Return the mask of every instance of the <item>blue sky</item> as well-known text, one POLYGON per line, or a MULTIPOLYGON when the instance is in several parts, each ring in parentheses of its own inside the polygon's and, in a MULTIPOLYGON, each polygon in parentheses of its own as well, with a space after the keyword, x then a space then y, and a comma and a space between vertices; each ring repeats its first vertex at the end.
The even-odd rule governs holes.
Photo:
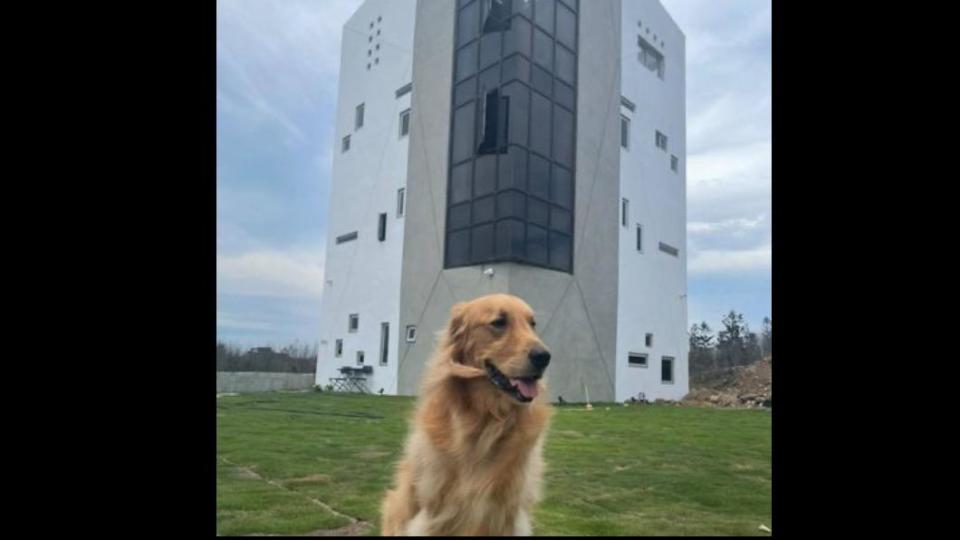
MULTIPOLYGON (((362 0, 217 0, 217 337, 244 346, 317 342, 333 138, 333 123, 342 26, 362 0)), ((771 10, 769 0, 661 0, 687 37, 688 304, 690 324, 704 320, 714 328, 731 308, 743 313, 751 328, 759 331, 761 319, 771 313, 771 10)))

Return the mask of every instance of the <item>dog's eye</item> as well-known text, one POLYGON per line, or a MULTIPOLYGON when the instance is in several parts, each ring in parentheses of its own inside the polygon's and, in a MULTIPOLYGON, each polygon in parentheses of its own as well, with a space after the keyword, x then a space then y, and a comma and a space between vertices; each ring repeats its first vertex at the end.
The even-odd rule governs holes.
POLYGON ((535 328, 536 326, 536 322, 533 320, 531 320, 530 323, 531 328, 535 328))
POLYGON ((494 328, 501 329, 506 327, 507 321, 506 317, 501 316, 494 320, 491 324, 494 328))

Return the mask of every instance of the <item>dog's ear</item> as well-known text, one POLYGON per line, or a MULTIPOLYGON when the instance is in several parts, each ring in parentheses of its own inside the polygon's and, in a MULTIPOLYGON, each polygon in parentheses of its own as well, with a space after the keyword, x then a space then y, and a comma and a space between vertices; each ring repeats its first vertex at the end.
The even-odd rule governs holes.
POLYGON ((448 325, 446 331, 448 342, 451 348, 451 356, 454 361, 458 363, 464 363, 464 352, 466 332, 467 326, 465 318, 466 312, 466 303, 460 302, 454 305, 451 309, 448 325))

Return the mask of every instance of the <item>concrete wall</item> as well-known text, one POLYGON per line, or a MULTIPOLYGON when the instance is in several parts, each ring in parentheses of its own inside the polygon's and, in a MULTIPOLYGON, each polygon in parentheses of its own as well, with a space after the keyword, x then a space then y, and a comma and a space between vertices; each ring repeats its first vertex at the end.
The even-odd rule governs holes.
POLYGON ((262 392, 280 390, 295 390, 308 389, 314 387, 314 374, 310 373, 249 372, 217 372, 217 393, 232 392, 237 393, 262 392))
POLYGON ((400 295, 400 266, 405 218, 397 216, 397 190, 405 186, 409 135, 401 137, 399 131, 400 113, 411 107, 411 93, 396 98, 395 91, 411 81, 412 51, 415 0, 366 0, 344 26, 343 33, 327 234, 325 270, 316 379, 317 384, 327 385, 330 377, 339 376, 339 367, 357 365, 357 351, 364 351, 364 365, 373 366, 373 375, 368 377, 368 388, 375 393, 382 387, 387 394, 396 393, 397 351, 404 333, 398 322, 400 295), (386 366, 380 364, 381 323, 389 323, 389 352, 386 366), (377 237, 379 213, 387 213, 386 241, 380 242, 377 237), (361 103, 365 104, 364 125, 355 130, 355 108, 361 103), (337 245, 335 237, 358 230, 358 239, 337 245), (355 332, 348 331, 348 316, 354 313, 359 314, 359 329, 355 332), (341 153, 341 140, 344 135, 351 135, 350 150, 341 153), (336 339, 343 339, 343 353, 339 358, 334 355, 336 339))
POLYGON ((634 112, 622 106, 619 113, 630 119, 629 149, 621 149, 620 196, 629 199, 629 221, 626 227, 620 226, 620 249, 618 332, 616 361, 618 402, 643 392, 648 399, 681 399, 688 391, 688 362, 686 254, 685 37, 658 0, 629 0, 623 2, 621 46, 621 93, 636 106, 634 112), (637 34, 642 36, 665 56, 664 79, 642 66, 638 58, 637 34), (674 383, 661 382, 661 363, 664 356, 674 357, 674 383), (647 367, 629 366, 627 358, 630 352, 648 354, 647 367), (655 145, 655 133, 658 129, 669 138, 666 152, 655 145), (636 224, 643 226, 643 250, 636 250, 636 224), (679 249, 678 256, 669 255, 658 248, 661 241, 679 249), (671 154, 679 158, 678 172, 671 170, 671 154), (645 346, 646 333, 653 333, 653 346, 645 346))

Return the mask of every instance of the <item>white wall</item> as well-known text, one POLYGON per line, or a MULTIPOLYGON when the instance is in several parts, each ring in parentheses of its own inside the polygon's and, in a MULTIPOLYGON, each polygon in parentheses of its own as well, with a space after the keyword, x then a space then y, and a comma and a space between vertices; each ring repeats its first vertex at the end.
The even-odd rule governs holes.
POLYGON ((686 188, 685 107, 685 38, 658 0, 623 0, 622 8, 621 94, 637 106, 633 112, 621 105, 620 112, 631 120, 629 150, 621 149, 621 196, 629 200, 629 226, 620 228, 619 253, 619 285, 616 378, 616 397, 619 402, 643 392, 647 399, 680 399, 689 391, 688 348, 686 293, 686 188), (657 49, 666 57, 663 80, 638 61, 637 34, 653 44, 655 34, 657 49), (661 359, 664 355, 674 357, 674 383, 661 383, 661 359), (647 367, 628 367, 628 352, 648 354, 647 367), (668 136, 667 152, 654 145, 656 129, 668 136), (643 251, 636 250, 636 223, 643 226, 643 251), (660 240, 678 249, 679 258, 659 250, 660 240), (678 172, 671 171, 670 154, 679 158, 678 172), (654 334, 652 347, 645 347, 645 335, 649 332, 654 334))
POLYGON ((400 276, 404 219, 397 217, 397 190, 406 184, 408 137, 399 137, 399 114, 410 107, 411 93, 396 99, 395 91, 411 81, 415 0, 366 0, 343 27, 330 205, 328 216, 325 280, 321 311, 320 338, 316 378, 317 384, 326 385, 342 366, 356 366, 356 351, 365 352, 365 365, 373 366, 374 373, 368 381, 368 388, 373 392, 396 393, 397 354, 404 331, 399 325, 400 276), (382 322, 390 323, 388 366, 380 366, 380 337, 382 322), (386 241, 377 240, 378 215, 387 212, 386 241), (355 107, 361 103, 365 106, 364 125, 355 130, 355 107), (354 333, 348 332, 348 315, 359 313, 359 329, 354 333), (357 240, 336 245, 336 237, 357 230, 357 240), (334 357, 336 338, 344 341, 342 358, 334 357), (351 136, 350 149, 341 153, 341 141, 346 134, 351 136))

